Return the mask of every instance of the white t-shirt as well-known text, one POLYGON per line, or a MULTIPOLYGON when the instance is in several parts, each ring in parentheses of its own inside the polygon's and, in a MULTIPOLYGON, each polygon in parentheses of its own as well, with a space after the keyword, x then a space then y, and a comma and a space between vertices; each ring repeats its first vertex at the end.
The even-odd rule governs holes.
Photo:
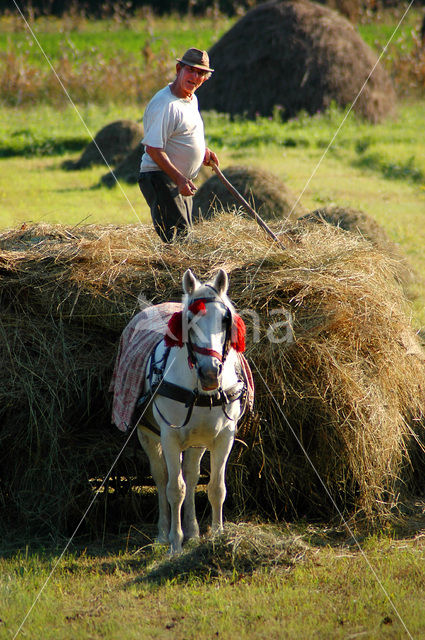
MULTIPOLYGON (((198 101, 194 94, 191 100, 178 98, 172 92, 169 85, 156 93, 147 106, 143 117, 144 131, 144 137, 142 143, 149 146, 163 149, 167 154, 171 162, 189 179, 196 177, 204 159, 205 151, 204 125, 198 109, 198 101)), ((156 171, 160 169, 145 150, 142 158, 140 172, 156 171)))

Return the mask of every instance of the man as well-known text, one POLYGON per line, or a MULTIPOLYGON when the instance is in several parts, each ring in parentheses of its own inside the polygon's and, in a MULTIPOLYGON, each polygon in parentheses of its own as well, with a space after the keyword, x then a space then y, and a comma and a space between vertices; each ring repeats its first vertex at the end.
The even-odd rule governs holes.
POLYGON ((163 241, 171 242, 175 236, 186 233, 192 225, 192 197, 196 190, 193 180, 197 175, 202 164, 209 165, 211 160, 218 164, 217 155, 205 146, 204 127, 198 108, 198 103, 195 92, 210 76, 213 71, 209 66, 209 58, 207 52, 192 48, 177 60, 175 81, 156 94, 148 104, 143 118, 145 151, 142 157, 139 186, 150 208, 155 229, 163 241))

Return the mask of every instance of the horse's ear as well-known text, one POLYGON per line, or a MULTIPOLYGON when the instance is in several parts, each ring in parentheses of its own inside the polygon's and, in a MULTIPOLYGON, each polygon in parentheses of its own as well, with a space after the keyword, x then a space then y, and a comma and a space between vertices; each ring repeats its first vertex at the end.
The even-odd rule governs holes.
POLYGON ((217 291, 219 295, 223 295, 227 293, 229 283, 228 278, 226 271, 221 268, 217 274, 214 281, 213 286, 217 291))
POLYGON ((196 289, 201 285, 190 269, 187 269, 183 276, 182 281, 183 291, 190 296, 191 296, 196 289))

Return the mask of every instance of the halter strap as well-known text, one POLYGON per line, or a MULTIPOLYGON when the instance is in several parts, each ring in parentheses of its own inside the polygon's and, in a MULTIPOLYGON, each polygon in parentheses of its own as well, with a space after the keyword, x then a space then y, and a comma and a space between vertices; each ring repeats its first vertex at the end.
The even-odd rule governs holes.
MULTIPOLYGON (((227 356, 230 346, 230 327, 226 326, 226 335, 223 347, 223 353, 221 353, 209 348, 199 346, 195 344, 189 339, 187 342, 188 354, 189 352, 188 361, 189 367, 192 368, 196 363, 196 358, 194 357, 194 353, 198 353, 202 355, 206 355, 218 359, 220 363, 224 362, 227 356)), ((212 297, 196 297, 191 301, 191 305, 195 302, 203 302, 204 304, 211 303, 218 303, 224 306, 230 315, 230 309, 222 300, 212 297)), ((210 285, 206 285, 214 291, 218 296, 218 293, 215 288, 210 285)))
POLYGON ((220 361, 221 363, 223 360, 223 355, 215 350, 208 348, 201 347, 195 344, 191 343, 191 349, 194 351, 203 355, 214 357, 220 361))

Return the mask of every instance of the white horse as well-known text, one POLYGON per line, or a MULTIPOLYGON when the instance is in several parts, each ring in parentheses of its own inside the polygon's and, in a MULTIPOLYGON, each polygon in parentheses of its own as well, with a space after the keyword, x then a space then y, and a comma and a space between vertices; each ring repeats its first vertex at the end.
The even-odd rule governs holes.
POLYGON ((150 373, 145 382, 144 408, 138 430, 139 440, 149 458, 152 476, 157 486, 159 503, 158 542, 170 543, 170 554, 181 553, 183 539, 200 537, 195 508, 195 489, 199 479, 201 458, 207 448, 210 452, 211 465, 208 498, 212 508, 212 535, 223 531, 222 508, 226 493, 225 480, 225 468, 234 440, 238 420, 244 412, 246 397, 246 385, 237 351, 243 351, 245 344, 245 326, 227 297, 228 279, 226 272, 221 269, 213 281, 202 285, 188 269, 182 279, 184 295, 182 310, 173 314, 168 323, 167 333, 153 351, 147 369, 150 373), (184 515, 182 528, 181 517, 182 504, 184 515))

